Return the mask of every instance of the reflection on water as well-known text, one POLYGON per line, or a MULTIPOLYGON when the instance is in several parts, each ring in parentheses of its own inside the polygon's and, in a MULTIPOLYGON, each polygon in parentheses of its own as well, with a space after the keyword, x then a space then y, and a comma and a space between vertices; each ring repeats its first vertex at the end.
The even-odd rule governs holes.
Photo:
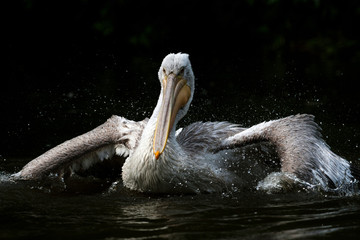
POLYGON ((267 194, 263 192, 240 192, 223 195, 217 194, 182 196, 149 196, 122 190, 117 192, 88 195, 79 194, 51 193, 42 189, 34 188, 34 184, 7 181, 9 175, 1 174, 0 195, 0 239, 34 237, 47 240, 50 236, 55 239, 75 238, 80 239, 173 239, 191 238, 212 239, 308 239, 326 237, 330 239, 336 239, 340 237, 355 238, 360 231, 360 196, 346 197, 325 196, 319 193, 294 192, 278 194, 267 194))

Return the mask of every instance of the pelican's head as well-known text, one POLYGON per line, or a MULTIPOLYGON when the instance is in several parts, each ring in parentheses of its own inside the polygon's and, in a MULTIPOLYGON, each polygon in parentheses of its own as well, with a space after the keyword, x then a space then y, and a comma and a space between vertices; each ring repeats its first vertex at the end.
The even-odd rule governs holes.
POLYGON ((170 131, 175 128, 177 123, 186 113, 190 105, 194 91, 194 76, 189 59, 189 54, 178 53, 176 54, 169 54, 164 59, 159 70, 158 74, 161 85, 161 104, 160 111, 157 118, 157 122, 154 136, 153 151, 157 160, 165 148, 170 131))

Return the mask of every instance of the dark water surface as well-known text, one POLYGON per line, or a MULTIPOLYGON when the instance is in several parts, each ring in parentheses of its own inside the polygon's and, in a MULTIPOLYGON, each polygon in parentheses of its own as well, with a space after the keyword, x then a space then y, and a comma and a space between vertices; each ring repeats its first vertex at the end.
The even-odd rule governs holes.
POLYGON ((338 239, 342 237, 349 239, 357 239, 360 232, 360 195, 337 196, 316 192, 293 192, 270 194, 255 190, 249 190, 242 192, 229 192, 221 194, 186 195, 146 195, 132 192, 120 186, 116 191, 104 190, 100 192, 96 189, 96 182, 83 182, 84 186, 90 187, 85 193, 80 193, 73 189, 69 191, 61 184, 57 186, 55 182, 11 182, 9 172, 17 166, 29 161, 29 159, 8 159, 1 164, 0 181, 0 239, 110 239, 338 239))
POLYGON ((27 184, 19 183, 1 182, 0 189, 0 239, 27 239, 31 238, 42 239, 95 239, 269 239, 337 239, 343 237, 350 239, 356 239, 360 231, 360 196, 344 197, 327 196, 323 194, 305 193, 268 194, 257 192, 237 193, 218 195, 174 196, 147 196, 131 193, 125 191, 121 192, 90 195, 69 194, 52 194, 43 189, 34 189, 27 184))

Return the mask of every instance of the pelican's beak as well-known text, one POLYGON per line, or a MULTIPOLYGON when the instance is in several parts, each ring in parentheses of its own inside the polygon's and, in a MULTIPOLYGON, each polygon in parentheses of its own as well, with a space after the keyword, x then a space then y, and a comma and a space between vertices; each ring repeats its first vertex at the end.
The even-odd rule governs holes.
POLYGON ((191 91, 190 87, 186 84, 187 80, 180 76, 171 73, 163 78, 163 97, 160 112, 158 116, 155 132, 153 144, 153 152, 157 160, 164 150, 166 145, 169 134, 172 128, 176 118, 179 109, 186 105, 191 95, 191 91))

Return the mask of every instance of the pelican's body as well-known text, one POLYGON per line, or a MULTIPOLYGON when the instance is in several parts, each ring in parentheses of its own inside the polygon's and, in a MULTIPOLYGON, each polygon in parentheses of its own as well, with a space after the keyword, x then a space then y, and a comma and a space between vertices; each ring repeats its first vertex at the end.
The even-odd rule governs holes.
POLYGON ((161 90, 158 102, 150 118, 139 122, 134 122, 118 116, 114 116, 101 126, 85 134, 65 142, 43 154, 26 165, 15 177, 22 179, 36 179, 46 176, 51 172, 57 172, 64 176, 68 172, 73 173, 91 167, 95 162, 110 158, 114 155, 125 156, 122 168, 122 179, 124 186, 132 190, 143 192, 169 193, 174 192, 186 193, 219 192, 241 183, 242 178, 225 165, 219 153, 224 150, 234 148, 239 148, 252 143, 266 141, 274 145, 280 159, 282 175, 277 179, 281 181, 296 178, 311 186, 317 186, 324 190, 335 189, 344 189, 357 182, 352 173, 348 161, 332 153, 326 144, 321 138, 318 127, 310 115, 298 115, 259 124, 247 129, 225 122, 219 122, 195 123, 183 129, 176 131, 176 126, 178 122, 186 113, 190 105, 194 92, 194 76, 189 59, 187 54, 170 54, 164 58, 158 74, 161 85, 161 90))
POLYGON ((122 176, 123 182, 125 186, 133 190, 152 192, 160 192, 164 193, 175 192, 180 193, 219 192, 229 187, 239 180, 237 176, 231 172, 225 169, 221 169, 216 160, 217 155, 208 150, 216 145, 216 142, 220 143, 219 137, 228 137, 230 132, 237 132, 241 129, 234 125, 223 123, 204 123, 201 128, 210 136, 201 136, 203 140, 207 138, 213 142, 206 141, 199 142, 199 139, 182 139, 184 133, 192 128, 190 126, 184 129, 176 136, 174 131, 170 133, 165 150, 158 159, 153 158, 152 143, 152 135, 149 133, 154 131, 155 124, 151 124, 151 118, 145 128, 138 146, 125 162, 123 167, 122 176), (220 134, 213 132, 214 128, 223 130, 220 134), (186 143, 192 145, 190 150, 186 147, 186 143))

